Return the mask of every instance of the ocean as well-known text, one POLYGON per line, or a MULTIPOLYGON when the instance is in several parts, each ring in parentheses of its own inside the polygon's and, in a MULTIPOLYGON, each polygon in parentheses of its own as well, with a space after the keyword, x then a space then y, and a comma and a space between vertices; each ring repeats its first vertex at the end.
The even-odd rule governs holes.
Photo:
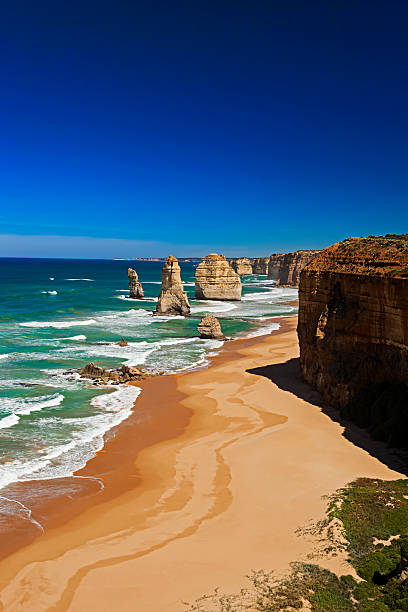
POLYGON ((261 275, 243 277, 243 302, 194 301, 194 282, 195 264, 181 262, 181 274, 191 305, 191 317, 152 316, 160 290, 162 262, 138 262, 99 260, 9 259, 4 258, 0 260, 0 488, 15 482, 49 479, 71 475, 86 464, 103 446, 104 433, 127 418, 140 391, 138 387, 128 386, 98 388, 81 379, 74 371, 90 362, 109 368, 124 364, 141 366, 155 373, 171 373, 205 365, 209 356, 222 348, 223 342, 212 340, 201 340, 197 333, 198 320, 208 312, 219 318, 225 335, 229 338, 248 337, 269 333, 278 328, 279 323, 269 321, 270 317, 295 314, 296 308, 283 302, 297 298, 297 289, 275 287, 274 282, 261 275), (135 268, 143 285, 146 300, 128 300, 127 266, 135 268), (129 342, 127 347, 116 345, 123 336, 129 342))

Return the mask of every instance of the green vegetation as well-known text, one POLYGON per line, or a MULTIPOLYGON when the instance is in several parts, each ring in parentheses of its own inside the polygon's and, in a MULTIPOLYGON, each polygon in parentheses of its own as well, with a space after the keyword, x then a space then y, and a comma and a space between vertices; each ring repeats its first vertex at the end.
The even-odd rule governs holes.
POLYGON ((217 590, 209 595, 205 595, 194 602, 184 604, 186 612, 241 612, 245 610, 264 612, 286 612, 305 609, 315 612, 408 612, 408 480, 384 481, 373 479, 359 479, 336 493, 330 500, 326 519, 318 523, 309 533, 326 534, 333 539, 327 550, 336 550, 338 543, 334 539, 334 531, 330 528, 334 521, 341 521, 349 560, 358 575, 358 580, 351 575, 339 577, 318 565, 293 562, 291 574, 284 579, 275 577, 272 572, 254 571, 248 576, 249 587, 237 594, 223 595, 217 590))

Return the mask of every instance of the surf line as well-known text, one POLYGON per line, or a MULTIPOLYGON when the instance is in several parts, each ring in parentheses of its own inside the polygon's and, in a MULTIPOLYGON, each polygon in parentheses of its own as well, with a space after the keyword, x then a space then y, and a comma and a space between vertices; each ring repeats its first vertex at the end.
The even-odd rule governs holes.
POLYGON ((26 517, 24 517, 35 525, 40 529, 42 533, 44 533, 44 529, 42 525, 33 517, 32 516, 32 511, 28 508, 22 503, 20 501, 8 498, 4 496, 0 496, 0 499, 3 499, 9 502, 14 503, 21 507, 26 513, 26 517))

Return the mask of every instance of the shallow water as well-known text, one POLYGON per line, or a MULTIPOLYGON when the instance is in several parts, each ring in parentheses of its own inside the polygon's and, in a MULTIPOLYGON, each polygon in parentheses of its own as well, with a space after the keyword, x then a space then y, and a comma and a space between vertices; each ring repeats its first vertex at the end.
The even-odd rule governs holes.
POLYGON ((140 365, 156 372, 174 372, 206 363, 207 357, 223 346, 221 341, 199 339, 197 332, 197 321, 208 312, 217 316, 227 337, 253 336, 272 332, 278 325, 267 320, 271 317, 294 314, 295 308, 281 303, 297 297, 297 290, 274 287, 274 283, 262 276, 243 277, 243 302, 194 301, 194 263, 181 264, 183 281, 191 303, 191 317, 152 316, 160 289, 162 262, 130 262, 137 269, 147 300, 127 300, 127 270, 129 263, 104 260, 48 260, 0 259, 0 488, 13 482, 35 479, 46 479, 69 475, 83 466, 103 445, 103 436, 108 430, 127 418, 140 391, 137 387, 115 387, 101 390, 89 385, 68 370, 77 369, 92 361, 104 367, 115 367, 121 364, 140 365), (129 346, 119 347, 117 343, 124 336, 129 346))

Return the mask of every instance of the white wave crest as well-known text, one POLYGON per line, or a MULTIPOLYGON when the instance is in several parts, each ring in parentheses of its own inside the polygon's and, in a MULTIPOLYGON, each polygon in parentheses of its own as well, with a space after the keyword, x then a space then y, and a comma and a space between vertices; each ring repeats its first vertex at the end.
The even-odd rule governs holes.
POLYGON ((191 313, 208 312, 217 312, 222 313, 237 309, 237 305, 229 302, 218 301, 214 300, 205 300, 207 301, 197 302, 191 305, 191 313))
POLYGON ((44 290, 40 292, 43 294, 56 295, 59 293, 56 291, 46 291, 44 290))
POLYGON ((279 329, 281 324, 277 323, 271 323, 267 325, 263 325, 256 329, 252 330, 249 332, 245 334, 245 338, 251 338, 265 335, 269 335, 270 333, 279 329))
POLYGON ((12 414, 2 418, 0 421, 0 428, 2 429, 11 427, 15 425, 19 422, 21 416, 26 416, 34 412, 40 411, 45 408, 52 408, 60 405, 64 399, 64 395, 56 392, 54 395, 48 396, 41 396, 33 398, 2 398, 1 403, 1 408, 7 411, 12 411, 12 414))
POLYGON ((66 281, 81 281, 94 282, 94 279, 86 278, 67 278, 66 281))
POLYGON ((94 324, 96 322, 95 319, 90 319, 86 320, 81 320, 59 321, 41 321, 43 322, 36 321, 32 321, 18 324, 23 327, 42 328, 49 327, 59 329, 67 328, 77 326, 85 326, 94 324))

